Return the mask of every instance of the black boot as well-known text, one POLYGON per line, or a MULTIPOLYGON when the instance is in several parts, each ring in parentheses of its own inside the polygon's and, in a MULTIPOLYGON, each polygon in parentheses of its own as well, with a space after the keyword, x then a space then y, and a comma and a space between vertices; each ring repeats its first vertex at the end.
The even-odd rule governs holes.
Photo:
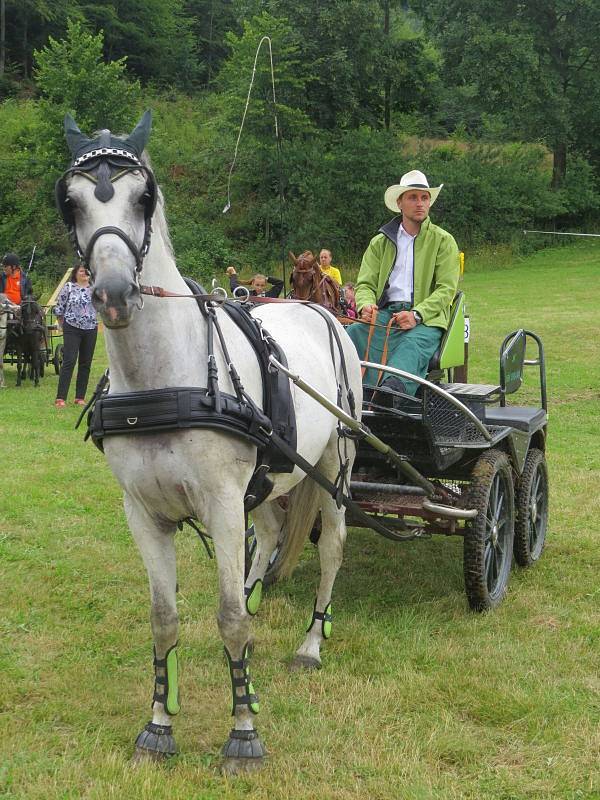
POLYGON ((380 386, 380 391, 376 391, 373 396, 372 401, 375 404, 387 408, 398 408, 401 398, 396 396, 396 393, 406 394, 406 386, 402 380, 394 376, 390 376, 380 386))

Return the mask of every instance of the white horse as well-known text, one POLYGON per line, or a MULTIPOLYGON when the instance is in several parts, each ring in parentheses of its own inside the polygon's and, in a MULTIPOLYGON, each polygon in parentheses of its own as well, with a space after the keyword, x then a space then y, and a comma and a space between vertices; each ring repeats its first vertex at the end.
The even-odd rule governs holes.
MULTIPOLYGON (((223 749, 225 771, 253 768, 261 764, 265 751, 253 724, 258 705, 249 674, 250 626, 260 598, 261 580, 279 540, 285 542, 279 573, 290 574, 320 508, 323 528, 318 544, 321 572, 311 627, 295 654, 294 666, 319 667, 321 644, 331 631, 330 601, 346 535, 344 515, 330 495, 296 467, 292 473, 273 475, 274 487, 267 500, 252 512, 258 545, 249 576, 244 581, 244 493, 255 467, 257 448, 241 438, 225 433, 197 428, 159 433, 105 437, 104 446, 107 461, 123 489, 125 513, 149 575, 156 681, 152 720, 136 739, 136 758, 158 758, 176 751, 171 727, 172 715, 178 711, 176 646, 178 638, 174 536, 178 521, 191 516, 201 521, 212 538, 217 561, 220 597, 217 621, 229 661, 232 684, 234 726, 223 749), (289 494, 287 512, 275 500, 289 494)), ((75 161, 58 185, 58 201, 72 236, 93 273, 93 301, 105 324, 111 394, 167 387, 207 387, 207 326, 194 299, 146 297, 141 303, 138 267, 145 285, 159 285, 173 294, 191 293, 176 267, 163 210, 163 203, 144 155, 142 167, 135 167, 149 136, 150 118, 147 112, 129 138, 118 138, 103 130, 95 141, 85 138, 69 116, 65 121, 66 136, 75 161), (152 203, 152 192, 158 192, 156 208, 152 203)), ((320 392, 335 403, 340 376, 340 354, 332 360, 329 331, 325 320, 311 308, 298 304, 262 304, 253 312, 284 350, 291 370, 307 377, 320 392)), ((333 482, 339 470, 337 419, 307 395, 293 388, 299 453, 333 482)), ((261 374, 252 346, 220 308, 217 313, 231 358, 249 395, 260 407, 262 400, 261 374)), ((359 407, 362 394, 359 360, 350 340, 336 320, 352 391, 359 407)), ((222 350, 215 346, 221 389, 233 393, 222 350)), ((354 457, 353 444, 345 440, 350 467, 354 457)))

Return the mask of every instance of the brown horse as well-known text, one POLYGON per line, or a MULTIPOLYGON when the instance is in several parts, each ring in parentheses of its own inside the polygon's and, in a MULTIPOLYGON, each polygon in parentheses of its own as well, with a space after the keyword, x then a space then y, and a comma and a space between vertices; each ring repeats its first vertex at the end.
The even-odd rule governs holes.
POLYGON ((312 252, 307 250, 297 257, 292 252, 288 253, 294 265, 291 281, 292 289, 291 297, 295 299, 314 302, 323 306, 338 316, 341 312, 339 287, 335 281, 322 272, 318 261, 312 252))

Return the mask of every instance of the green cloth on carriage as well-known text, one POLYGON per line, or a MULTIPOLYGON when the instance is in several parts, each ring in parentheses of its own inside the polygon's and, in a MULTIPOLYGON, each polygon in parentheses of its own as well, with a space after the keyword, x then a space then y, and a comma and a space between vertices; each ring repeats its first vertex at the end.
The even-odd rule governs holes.
MULTIPOLYGON (((387 350, 386 365, 409 372, 423 378, 427 375, 429 362, 439 346, 443 333, 441 328, 420 324, 405 332, 396 326, 390 328, 387 350)), ((377 325, 373 331, 368 351, 367 348, 370 326, 364 323, 355 323, 345 328, 354 344, 361 359, 382 364, 388 324, 393 314, 403 310, 411 310, 411 304, 398 302, 390 304, 377 312, 377 325)), ((373 386, 377 383, 378 373, 375 369, 368 368, 363 376, 363 384, 373 386)), ((404 381, 408 394, 415 395, 419 384, 414 381, 404 381)), ((390 374, 382 373, 382 381, 390 374)))

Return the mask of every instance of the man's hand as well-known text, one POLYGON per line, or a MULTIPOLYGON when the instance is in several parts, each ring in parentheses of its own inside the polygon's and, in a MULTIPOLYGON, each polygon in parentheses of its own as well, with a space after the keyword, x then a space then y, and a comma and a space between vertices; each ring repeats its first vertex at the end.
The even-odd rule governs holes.
POLYGON ((360 317, 362 321, 370 323, 372 322, 374 314, 378 309, 378 306, 375 304, 372 304, 363 306, 360 312, 360 317))
POLYGON ((417 323, 414 315, 412 311, 402 311, 394 314, 393 317, 395 323, 400 329, 405 330, 409 330, 415 327, 417 323))
POLYGON ((237 274, 235 268, 236 267, 230 266, 226 269, 226 274, 229 276, 237 274))

